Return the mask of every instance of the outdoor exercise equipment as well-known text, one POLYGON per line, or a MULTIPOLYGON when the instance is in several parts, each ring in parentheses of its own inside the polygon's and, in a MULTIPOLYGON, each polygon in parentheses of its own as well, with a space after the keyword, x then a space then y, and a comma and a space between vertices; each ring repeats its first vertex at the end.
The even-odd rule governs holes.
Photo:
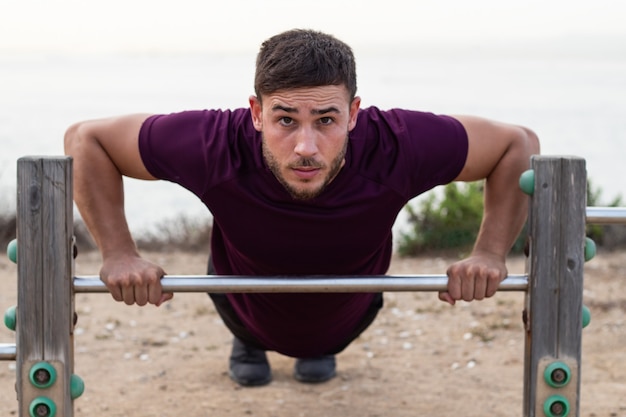
MULTIPOLYGON (((525 292, 524 318, 525 345, 523 411, 525 417, 540 416, 555 417, 580 416, 579 406, 582 329, 590 323, 590 310, 582 305, 583 265, 596 254, 595 244, 585 236, 585 223, 613 224, 626 223, 626 208, 586 207, 586 181, 585 160, 574 157, 535 156, 531 160, 531 169, 521 175, 520 188, 530 196, 528 227, 529 247, 527 274, 508 276, 500 285, 500 290, 525 292)), ((16 388, 20 417, 73 417, 73 402, 85 389, 83 381, 74 373, 73 336, 75 321, 74 294, 83 292, 104 293, 108 290, 96 276, 75 276, 73 272, 75 248, 73 233, 72 160, 66 157, 25 157, 18 160, 18 193, 17 240, 9 243, 7 256, 18 265, 18 306, 7 309, 4 318, 5 325, 16 332, 16 344, 0 344, 0 360, 16 360, 16 388)), ((169 292, 351 292, 408 291, 440 291, 446 289, 446 275, 405 275, 407 276, 296 277, 202 276, 165 276, 162 280, 163 290, 169 292)))

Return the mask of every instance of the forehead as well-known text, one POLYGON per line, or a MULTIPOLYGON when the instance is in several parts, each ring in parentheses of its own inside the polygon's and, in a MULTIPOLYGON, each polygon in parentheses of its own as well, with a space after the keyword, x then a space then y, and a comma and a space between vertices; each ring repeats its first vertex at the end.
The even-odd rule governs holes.
POLYGON ((306 109, 324 108, 329 106, 341 108, 349 105, 349 95, 348 91, 344 85, 326 85, 328 86, 305 87, 301 88, 280 90, 263 96, 262 100, 264 107, 271 111, 277 106, 282 107, 288 107, 295 110, 306 109))

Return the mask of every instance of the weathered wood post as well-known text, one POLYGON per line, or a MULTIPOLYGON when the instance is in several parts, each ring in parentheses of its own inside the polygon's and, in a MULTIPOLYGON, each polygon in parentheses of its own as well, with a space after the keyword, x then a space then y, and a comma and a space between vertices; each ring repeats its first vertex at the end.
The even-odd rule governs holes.
POLYGON ((526 336, 524 369, 524 417, 549 416, 578 416, 580 391, 583 277, 586 198, 586 172, 584 159, 573 157, 553 157, 535 156, 531 162, 534 173, 534 190, 530 205, 529 226, 530 249, 529 260, 529 284, 526 296, 525 317, 526 336))
POLYGON ((73 371, 73 324, 74 308, 72 284, 73 270, 73 242, 72 162, 70 158, 26 157, 18 160, 17 170, 18 178, 17 220, 18 262, 17 348, 17 380, 16 387, 20 417, 35 416, 53 416, 72 417, 73 411, 70 388, 73 371))

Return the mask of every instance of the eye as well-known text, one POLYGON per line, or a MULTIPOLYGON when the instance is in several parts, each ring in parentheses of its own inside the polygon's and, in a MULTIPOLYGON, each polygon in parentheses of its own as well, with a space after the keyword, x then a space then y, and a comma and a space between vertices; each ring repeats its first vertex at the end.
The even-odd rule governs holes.
POLYGON ((279 119, 279 123, 284 126, 290 126, 294 123, 292 118, 290 117, 282 117, 279 119))
POLYGON ((333 123, 333 118, 329 117, 323 117, 319 119, 320 124, 324 125, 328 125, 332 123, 333 123))

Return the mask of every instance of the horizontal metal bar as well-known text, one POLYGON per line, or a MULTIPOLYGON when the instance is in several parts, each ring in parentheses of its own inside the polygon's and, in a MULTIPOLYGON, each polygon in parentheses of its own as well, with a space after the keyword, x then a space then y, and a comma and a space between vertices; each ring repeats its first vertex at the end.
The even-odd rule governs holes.
MULTIPOLYGON (((386 292, 411 291, 434 292, 446 290, 448 279, 446 275, 414 275, 408 276, 392 275, 352 276, 270 277, 198 275, 176 276, 169 275, 163 277, 161 281, 164 292, 174 293, 179 292, 245 293, 295 293, 312 292, 316 293, 343 292, 386 292)), ((103 282, 96 276, 76 276, 74 280, 74 292, 79 293, 103 293, 108 291, 103 282)), ((499 287, 499 291, 526 291, 528 284, 528 275, 519 275, 511 275, 501 282, 499 287)))
POLYGON ((0 343, 0 360, 15 360, 16 358, 16 345, 12 344, 0 343))
POLYGON ((586 224, 626 224, 626 207, 586 207, 586 224))

